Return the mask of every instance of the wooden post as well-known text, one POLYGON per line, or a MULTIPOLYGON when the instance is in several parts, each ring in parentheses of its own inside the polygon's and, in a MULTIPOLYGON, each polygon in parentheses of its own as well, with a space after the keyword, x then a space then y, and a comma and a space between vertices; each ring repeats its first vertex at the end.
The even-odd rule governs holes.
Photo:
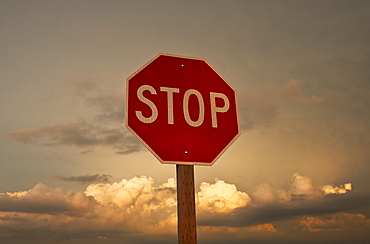
POLYGON ((194 165, 182 165, 176 164, 177 186, 177 200, 178 222, 178 244, 197 244, 196 220, 195 201, 194 178, 194 165))

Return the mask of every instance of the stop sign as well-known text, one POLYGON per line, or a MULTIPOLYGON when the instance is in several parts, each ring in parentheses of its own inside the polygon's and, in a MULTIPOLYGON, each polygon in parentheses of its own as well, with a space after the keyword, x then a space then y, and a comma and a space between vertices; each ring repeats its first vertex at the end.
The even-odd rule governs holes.
POLYGON ((160 162, 165 163, 197 165, 212 165, 217 159, 240 134, 238 120, 236 98, 236 91, 203 59, 165 54, 159 54, 127 79, 126 104, 125 123, 127 128, 140 139, 143 144, 153 153, 160 162))

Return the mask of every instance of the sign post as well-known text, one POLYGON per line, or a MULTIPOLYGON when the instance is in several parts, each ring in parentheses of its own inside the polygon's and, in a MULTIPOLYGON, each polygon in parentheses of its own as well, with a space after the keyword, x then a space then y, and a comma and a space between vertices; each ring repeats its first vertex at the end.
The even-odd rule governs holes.
POLYGON ((195 201, 194 178, 194 165, 180 165, 176 165, 177 187, 177 194, 178 226, 178 244, 197 244, 196 218, 195 201))
POLYGON ((126 86, 126 100, 125 125, 153 154, 163 164, 176 164, 178 208, 178 229, 179 243, 193 244, 197 242, 196 229, 195 199, 194 186, 194 165, 206 165, 211 166, 236 139, 240 134, 237 109, 236 92, 204 59, 165 54, 159 54, 133 74, 127 78, 126 86))

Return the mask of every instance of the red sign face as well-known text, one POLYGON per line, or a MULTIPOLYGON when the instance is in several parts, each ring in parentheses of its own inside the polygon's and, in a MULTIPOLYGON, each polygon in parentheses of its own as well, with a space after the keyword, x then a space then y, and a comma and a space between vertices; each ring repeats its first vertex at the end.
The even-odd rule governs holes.
POLYGON ((163 163, 198 165, 212 165, 217 159, 240 134, 238 120, 235 90, 203 59, 192 58, 165 54, 161 53, 127 79, 127 91, 125 122, 128 129, 141 140, 144 145, 163 163))

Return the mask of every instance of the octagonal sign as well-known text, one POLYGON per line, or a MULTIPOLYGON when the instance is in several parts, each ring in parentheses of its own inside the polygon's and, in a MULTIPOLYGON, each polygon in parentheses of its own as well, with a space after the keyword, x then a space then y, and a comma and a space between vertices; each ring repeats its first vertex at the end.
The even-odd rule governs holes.
POLYGON ((162 163, 197 165, 212 165, 240 134, 235 90, 203 59, 165 54, 159 54, 127 79, 125 123, 127 127, 156 157, 162 163))

